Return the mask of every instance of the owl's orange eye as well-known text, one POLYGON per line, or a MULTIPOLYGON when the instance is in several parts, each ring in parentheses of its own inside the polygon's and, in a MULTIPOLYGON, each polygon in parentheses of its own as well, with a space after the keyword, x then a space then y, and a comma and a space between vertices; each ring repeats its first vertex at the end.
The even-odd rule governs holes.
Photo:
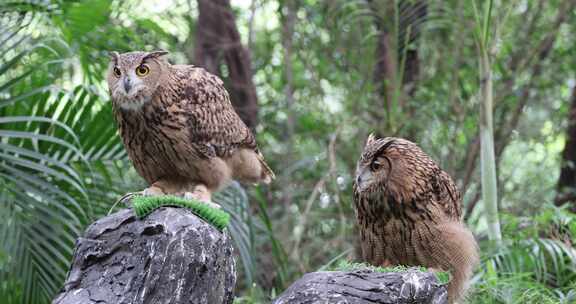
POLYGON ((371 172, 372 171, 376 171, 381 168, 381 164, 377 161, 373 161, 370 165, 371 172))
POLYGON ((136 68, 136 74, 141 77, 144 76, 146 76, 150 71, 149 67, 145 64, 142 64, 136 68))
POLYGON ((113 71, 115 76, 118 77, 122 76, 121 75, 121 71, 116 67, 114 67, 113 71))

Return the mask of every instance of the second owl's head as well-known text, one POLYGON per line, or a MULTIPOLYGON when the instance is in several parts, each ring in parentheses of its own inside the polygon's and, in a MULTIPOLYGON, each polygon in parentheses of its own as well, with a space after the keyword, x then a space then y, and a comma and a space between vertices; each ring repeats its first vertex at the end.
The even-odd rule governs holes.
POLYGON ((126 110, 136 110, 140 108, 152 98, 162 78, 167 72, 169 64, 161 57, 169 53, 165 51, 154 51, 152 52, 131 52, 120 54, 116 52, 111 52, 111 59, 107 75, 109 89, 114 105, 126 110))
POLYGON ((404 197, 410 193, 414 193, 419 192, 425 188, 433 171, 438 168, 434 162, 414 143, 405 139, 392 137, 378 138, 371 134, 368 138, 360 159, 357 164, 355 180, 356 188, 359 192, 373 193, 385 191, 395 195, 404 197))

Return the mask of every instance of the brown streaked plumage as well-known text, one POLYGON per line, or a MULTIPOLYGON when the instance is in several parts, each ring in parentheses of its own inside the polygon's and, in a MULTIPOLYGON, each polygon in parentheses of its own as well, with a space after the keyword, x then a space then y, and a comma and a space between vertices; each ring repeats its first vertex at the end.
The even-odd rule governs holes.
POLYGON ((275 177, 258 150, 254 136, 239 117, 233 108, 228 94, 219 78, 198 67, 187 65, 172 65, 161 57, 167 53, 159 50, 158 52, 132 52, 123 54, 113 53, 107 78, 115 116, 123 142, 129 156, 137 171, 151 186, 142 192, 147 195, 168 194, 190 196, 209 202, 213 192, 223 187, 233 178, 243 182, 257 183, 261 182, 268 183, 275 177))
POLYGON ((438 270, 451 271, 451 281, 448 287, 449 302, 453 303, 463 297, 467 283, 478 261, 477 244, 471 232, 466 228, 461 219, 461 196, 451 177, 437 166, 435 162, 415 144, 405 139, 389 137, 378 139, 370 135, 357 166, 354 187, 354 202, 357 218, 359 224, 363 259, 371 264, 384 266, 395 265, 424 266, 438 270))

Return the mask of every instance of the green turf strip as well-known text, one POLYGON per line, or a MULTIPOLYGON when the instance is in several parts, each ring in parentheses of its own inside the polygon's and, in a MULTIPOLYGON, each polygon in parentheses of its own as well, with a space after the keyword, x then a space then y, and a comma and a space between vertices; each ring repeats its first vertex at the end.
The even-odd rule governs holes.
MULTIPOLYGON (((336 266, 334 270, 343 271, 352 271, 356 270, 367 269, 376 272, 402 272, 406 271, 411 268, 415 268, 423 272, 428 272, 426 267, 419 266, 415 267, 411 267, 400 265, 395 266, 391 267, 379 267, 371 265, 364 263, 353 263, 346 261, 340 261, 336 266)), ((442 272, 434 272, 440 284, 446 284, 450 281, 450 276, 448 272, 442 272)))
POLYGON ((149 214, 156 209, 165 206, 173 206, 185 208, 191 210, 196 215, 217 228, 221 231, 228 226, 230 218, 229 214, 222 210, 214 208, 202 202, 194 200, 189 200, 174 196, 137 196, 132 198, 132 205, 137 217, 141 219, 149 214))

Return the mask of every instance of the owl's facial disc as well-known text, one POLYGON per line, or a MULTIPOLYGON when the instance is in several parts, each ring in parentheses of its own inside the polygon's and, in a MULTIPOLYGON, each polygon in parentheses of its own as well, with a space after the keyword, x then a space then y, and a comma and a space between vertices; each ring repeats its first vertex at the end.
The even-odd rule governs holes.
POLYGON ((150 100, 151 93, 149 94, 147 87, 142 78, 137 76, 134 71, 125 71, 120 77, 116 83, 115 87, 113 89, 113 95, 119 106, 124 109, 129 110, 136 110, 141 108, 144 104, 150 100))
POLYGON ((367 141, 365 151, 357 165, 356 174, 356 180, 355 180, 358 190, 362 191, 379 189, 380 190, 388 191, 391 173, 393 168, 392 159, 388 155, 388 151, 394 144, 394 140, 384 141, 380 139, 376 139, 373 135, 370 135, 367 141))
POLYGON ((366 167, 362 167, 358 166, 356 172, 356 181, 355 181, 357 186, 360 191, 363 191, 369 188, 374 184, 375 180, 375 178, 373 172, 366 167))
POLYGON ((355 181, 358 188, 361 191, 372 188, 386 188, 389 181, 390 170, 392 165, 389 159, 385 157, 378 157, 366 163, 358 164, 356 171, 356 179, 355 181))
POLYGON ((115 106, 125 110, 129 110, 133 111, 142 109, 144 105, 151 101, 159 85, 161 76, 165 71, 166 63, 162 60, 158 58, 167 52, 159 51, 157 52, 131 52, 122 54, 112 53, 112 58, 108 74, 108 83, 112 99, 115 106))

